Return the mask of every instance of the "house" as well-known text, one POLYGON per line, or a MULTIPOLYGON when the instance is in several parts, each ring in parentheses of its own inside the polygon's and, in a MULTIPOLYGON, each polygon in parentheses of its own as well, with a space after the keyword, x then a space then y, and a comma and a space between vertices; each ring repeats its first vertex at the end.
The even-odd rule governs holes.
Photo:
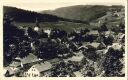
POLYGON ((87 33, 90 35, 99 36, 99 34, 98 30, 91 30, 91 31, 87 33))
POLYGON ((22 74, 26 77, 38 77, 45 76, 49 76, 50 74, 49 70, 52 68, 52 64, 49 62, 45 61, 45 62, 38 64, 36 64, 34 65, 25 72, 22 74))
POLYGON ((105 49, 107 47, 102 41, 97 48, 97 49, 102 50, 100 49, 105 49))
POLYGON ((47 61, 51 63, 51 64, 55 64, 60 62, 61 60, 62 62, 62 59, 56 58, 52 59, 47 61))
POLYGON ((34 31, 39 31, 39 27, 35 26, 34 29, 34 31))
POLYGON ((75 72, 72 73, 76 76, 74 77, 83 77, 83 74, 79 71, 77 71, 75 72))
POLYGON ((21 67, 18 66, 21 66, 21 62, 17 60, 15 60, 7 67, 3 69, 7 71, 6 72, 5 75, 8 71, 8 75, 10 76, 15 74, 19 72, 21 67))
POLYGON ((21 62, 17 61, 13 61, 9 66, 11 70, 15 72, 16 71, 18 70, 18 66, 22 65, 21 64, 21 62))
POLYGON ((15 61, 14 61, 8 66, 15 70, 16 69, 24 68, 25 66, 26 65, 31 64, 35 62, 35 63, 39 61, 42 61, 40 60, 36 57, 36 56, 31 53, 28 55, 28 56, 22 59, 18 57, 15 58, 15 61))
POLYGON ((121 33, 120 32, 117 36, 118 43, 119 42, 120 42, 124 40, 125 38, 125 34, 121 33))
POLYGON ((48 34, 48 36, 50 36, 51 30, 52 29, 44 29, 44 32, 48 34))
POLYGON ((15 76, 13 75, 17 72, 15 71, 10 67, 6 67, 2 70, 4 70, 4 73, 5 77, 8 77, 15 76))
POLYGON ((33 54, 31 52, 28 56, 22 59, 20 59, 23 65, 24 64, 35 62, 39 61, 39 59, 37 58, 38 57, 33 54))
POLYGON ((67 59, 64 59, 64 61, 70 61, 81 62, 83 60, 84 56, 82 53, 82 51, 77 52, 79 53, 74 53, 75 55, 67 59))
POLYGON ((92 46, 97 49, 100 45, 100 43, 94 42, 89 44, 91 46, 92 46))
POLYGON ((121 50, 122 46, 120 43, 113 43, 111 47, 116 50, 121 50))
POLYGON ((114 32, 113 32, 109 30, 110 31, 105 31, 104 33, 107 38, 109 35, 114 35, 114 32))

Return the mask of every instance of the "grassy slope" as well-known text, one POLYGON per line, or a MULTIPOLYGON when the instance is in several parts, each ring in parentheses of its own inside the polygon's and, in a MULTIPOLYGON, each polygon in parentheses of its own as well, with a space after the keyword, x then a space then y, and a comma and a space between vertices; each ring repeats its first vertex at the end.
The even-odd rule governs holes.
POLYGON ((89 5, 83 6, 85 5, 76 5, 78 6, 73 6, 67 7, 59 8, 53 11, 45 11, 41 12, 44 13, 56 15, 64 18, 73 19, 85 21, 89 21, 94 19, 98 19, 96 18, 104 16, 106 12, 108 9, 108 7, 106 6, 100 6, 96 5, 96 6, 89 5))

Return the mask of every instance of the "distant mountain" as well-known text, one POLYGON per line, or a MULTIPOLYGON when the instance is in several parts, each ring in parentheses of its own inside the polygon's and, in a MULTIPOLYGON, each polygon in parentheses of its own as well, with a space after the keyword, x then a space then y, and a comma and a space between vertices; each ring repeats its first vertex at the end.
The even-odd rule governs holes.
POLYGON ((4 6, 3 10, 4 16, 6 14, 13 18, 14 18, 15 21, 20 22, 35 22, 36 19, 38 19, 38 21, 43 22, 52 22, 65 21, 69 22, 82 23, 86 24, 89 22, 78 20, 68 19, 57 16, 56 15, 48 14, 43 13, 43 14, 37 12, 31 11, 20 9, 19 9, 15 7, 4 6))
POLYGON ((107 14, 105 13, 111 9, 123 8, 122 7, 124 6, 110 6, 96 5, 78 5, 76 6, 72 6, 59 8, 55 10, 48 10, 40 12, 41 13, 50 14, 65 18, 69 19, 78 20, 85 21, 89 21, 87 22, 94 20, 103 16, 107 14))
POLYGON ((59 18, 59 17, 47 14, 42 14, 35 12, 26 10, 20 9, 14 7, 4 6, 3 9, 4 16, 5 14, 11 17, 12 19, 13 17, 15 21, 20 22, 35 22, 36 18, 40 21, 43 22, 56 22, 62 19, 63 18, 59 18))

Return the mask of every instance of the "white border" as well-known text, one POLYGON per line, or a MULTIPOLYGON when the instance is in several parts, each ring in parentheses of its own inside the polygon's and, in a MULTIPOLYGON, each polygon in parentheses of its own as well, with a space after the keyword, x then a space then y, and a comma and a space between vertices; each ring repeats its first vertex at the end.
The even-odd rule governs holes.
MULTIPOLYGON (((128 12, 127 14, 128 8, 128 0, 123 0, 125 3, 125 35, 126 33, 125 42, 125 55, 126 53, 125 60, 125 77, 64 77, 66 78, 61 77, 57 78, 58 77, 48 77, 50 78, 46 77, 41 77, 35 78, 31 77, 33 78, 30 78, 26 77, 28 78, 20 77, 12 77, 8 78, 3 76, 3 65, 2 67, 3 63, 3 7, 4 3, 9 3, 12 1, 10 0, 7 1, 7 0, 5 2, 1 0, 0 3, 1 3, 0 6, 0 13, 1 11, 0 18, 0 45, 1 43, 0 48, 0 53, 1 51, 0 56, 0 66, 1 64, 0 69, 0 80, 27 80, 25 79, 30 80, 35 80, 33 79, 40 80, 38 79, 47 80, 127 80, 128 78, 128 67, 127 69, 128 65, 128 53, 127 49, 128 50, 127 46, 128 46, 127 42, 128 38, 127 39, 128 35, 127 37, 128 31, 127 25, 128 27, 127 22, 128 16, 127 18, 128 12)), ((18 0, 14 0, 16 1, 14 3, 18 2, 18 0)), ((116 3, 116 0, 112 0, 110 1, 115 1, 116 3)), ((28 0, 27 2, 32 2, 28 0)), ((39 2, 37 0, 35 1, 39 2)))

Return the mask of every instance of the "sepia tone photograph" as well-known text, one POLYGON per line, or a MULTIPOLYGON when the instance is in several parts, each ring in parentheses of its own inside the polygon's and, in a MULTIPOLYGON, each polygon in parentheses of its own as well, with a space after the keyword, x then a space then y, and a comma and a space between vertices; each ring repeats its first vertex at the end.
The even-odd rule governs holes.
POLYGON ((11 3, 6 3, 3 7, 3 63, 4 77, 124 77, 128 74, 125 73, 125 60, 126 54, 125 56, 126 50, 126 38, 125 4, 121 0, 117 0, 117 2, 108 2, 104 3, 104 1, 98 2, 96 3, 84 1, 87 3, 79 2, 80 3, 72 2, 61 2, 30 3, 30 5, 23 3, 11 3))

